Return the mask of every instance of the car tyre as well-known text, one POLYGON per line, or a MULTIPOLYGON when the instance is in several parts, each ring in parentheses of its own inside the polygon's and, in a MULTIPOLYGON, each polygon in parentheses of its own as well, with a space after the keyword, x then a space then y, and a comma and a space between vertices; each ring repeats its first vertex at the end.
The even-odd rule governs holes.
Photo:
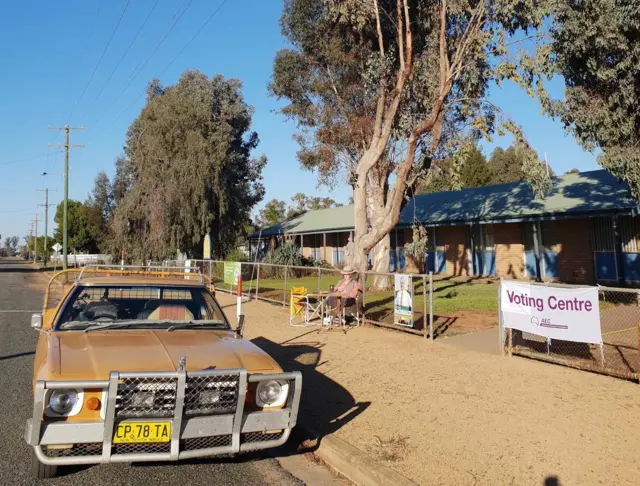
POLYGON ((48 479, 53 478, 58 476, 58 465, 49 465, 41 463, 37 457, 34 448, 32 448, 31 459, 31 471, 33 479, 48 479))

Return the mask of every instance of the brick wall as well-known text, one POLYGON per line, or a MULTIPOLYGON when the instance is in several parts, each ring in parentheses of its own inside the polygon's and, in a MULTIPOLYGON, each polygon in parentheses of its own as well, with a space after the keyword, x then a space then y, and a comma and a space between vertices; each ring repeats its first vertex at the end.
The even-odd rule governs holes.
POLYGON ((469 255, 467 251, 467 226, 453 226, 440 228, 436 231, 442 232, 442 240, 445 246, 446 264, 445 273, 449 275, 461 276, 470 276, 471 272, 469 259, 469 255))
POLYGON ((524 250, 524 245, 522 241, 522 230, 521 223, 503 223, 494 225, 494 230, 496 261, 496 272, 498 276, 502 276, 509 279, 525 279, 524 250))
POLYGON ((594 272, 593 253, 591 248, 591 244, 589 220, 585 219, 579 220, 568 220, 556 222, 556 231, 558 243, 558 260, 559 280, 563 282, 574 283, 594 283, 594 272))

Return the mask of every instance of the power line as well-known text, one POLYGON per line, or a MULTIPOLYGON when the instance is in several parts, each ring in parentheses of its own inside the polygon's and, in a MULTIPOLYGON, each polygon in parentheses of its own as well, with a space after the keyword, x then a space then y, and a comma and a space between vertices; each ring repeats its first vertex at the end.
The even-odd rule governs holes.
POLYGON ((45 154, 38 155, 36 156, 18 159, 11 161, 0 163, 0 165, 4 166, 5 165, 9 165, 21 162, 38 159, 39 158, 47 157, 57 152, 55 150, 54 152, 50 152, 45 154))
MULTIPOLYGON (((92 23, 87 34, 79 60, 77 64, 74 63, 74 66, 81 64, 87 50, 89 43, 89 41, 93 35, 94 30, 101 11, 104 4, 105 0, 101 0, 100 4, 92 23)), ((53 143, 60 133, 56 132, 51 139, 49 143, 53 143)), ((74 70, 74 75, 72 79, 75 78, 78 71, 76 67, 74 70)), ((46 167, 48 160, 45 163, 45 171, 46 167)))
MULTIPOLYGON (((210 16, 203 24, 200 28, 177 54, 157 77, 160 78, 174 63, 198 36, 206 27, 213 19, 218 12, 226 2, 228 0, 222 0, 218 6, 210 16)), ((133 103, 131 104, 113 120, 110 124, 111 125, 114 123, 133 107, 140 99, 144 97, 144 92, 142 95, 135 99, 133 103)), ((99 120, 87 129, 90 130, 95 127, 99 120)))
MULTIPOLYGON (((160 41, 155 47, 138 71, 134 73, 128 82, 116 97, 103 111, 104 112, 108 111, 121 97, 146 66, 151 59, 162 45, 172 31, 186 12, 194 0, 190 0, 186 6, 172 24, 168 31, 164 35, 160 41)), ((92 130, 90 129, 98 123, 96 122, 87 130, 92 130)))
POLYGON ((156 0, 156 1, 147 15, 144 21, 134 36, 132 40, 112 71, 105 82, 97 95, 87 108, 81 118, 83 120, 91 108, 99 98, 108 84, 111 79, 137 39, 139 35, 147 23, 152 14, 155 10, 160 0, 156 0))
POLYGON ((158 77, 161 77, 173 64, 197 37, 211 21, 226 2, 228 0, 222 0, 221 2, 211 15, 194 35, 187 43, 183 48, 172 60, 165 68, 158 77))
POLYGON ((34 211, 33 210, 38 208, 34 207, 31 207, 31 208, 15 210, 0 211, 0 214, 19 213, 22 212, 34 211))
POLYGON ((80 101, 84 95, 94 76, 96 72, 118 29, 122 19, 127 10, 131 0, 127 0, 127 2, 114 28, 108 41, 103 50, 101 55, 92 72, 83 90, 67 118, 69 120, 77 107, 80 101))

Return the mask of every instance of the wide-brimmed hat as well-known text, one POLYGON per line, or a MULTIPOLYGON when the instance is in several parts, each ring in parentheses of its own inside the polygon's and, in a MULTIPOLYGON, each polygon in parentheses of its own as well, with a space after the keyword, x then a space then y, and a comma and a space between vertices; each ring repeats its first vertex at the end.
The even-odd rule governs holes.
POLYGON ((344 275, 348 275, 356 273, 354 269, 350 266, 345 266, 341 271, 340 273, 344 275))

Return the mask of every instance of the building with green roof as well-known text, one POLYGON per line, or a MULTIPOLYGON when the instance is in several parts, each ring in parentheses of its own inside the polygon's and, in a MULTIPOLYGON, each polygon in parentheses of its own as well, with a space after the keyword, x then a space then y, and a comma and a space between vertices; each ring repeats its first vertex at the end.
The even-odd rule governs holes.
MULTIPOLYGON (((534 279, 586 283, 598 281, 640 282, 640 257, 639 253, 640 225, 638 202, 632 199, 627 186, 604 169, 581 173, 570 173, 554 178, 552 188, 544 198, 536 198, 530 186, 523 182, 419 195, 408 201, 391 236, 390 270, 411 272, 432 271, 454 276, 495 275, 518 279, 534 279), (411 241, 412 227, 416 221, 428 228, 430 248, 425 262, 417 262, 405 255, 404 246, 411 241)), ((254 254, 260 254, 286 240, 295 241, 305 256, 338 265, 344 264, 344 251, 354 227, 352 205, 334 208, 311 211, 277 225, 265 228, 250 235, 254 254)))

